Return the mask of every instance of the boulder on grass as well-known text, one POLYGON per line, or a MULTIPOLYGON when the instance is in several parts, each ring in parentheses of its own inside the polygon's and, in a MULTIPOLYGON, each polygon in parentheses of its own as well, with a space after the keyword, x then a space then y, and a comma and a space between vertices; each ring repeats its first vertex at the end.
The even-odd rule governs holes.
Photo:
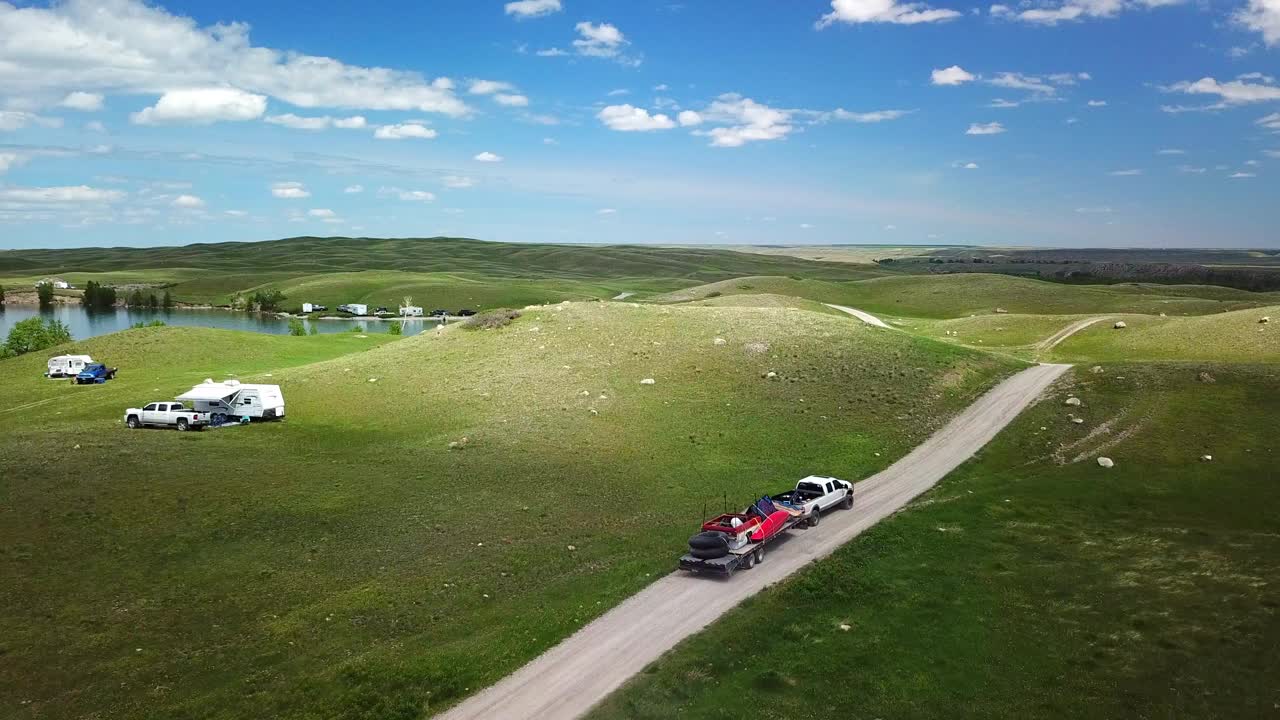
POLYGON ((1123 321, 1117 321, 1113 326, 1114 329, 1123 329, 1127 327, 1127 324, 1123 321))
POLYGON ((1113 460, 1107 457, 1099 457, 1097 460, 1098 465, 1103 468, 1112 468, 1114 464, 1113 460))
POLYGON ((1064 404, 1068 406, 1072 406, 1077 407, 1082 405, 1082 401, 1077 397, 1072 396, 1067 399, 1064 404))

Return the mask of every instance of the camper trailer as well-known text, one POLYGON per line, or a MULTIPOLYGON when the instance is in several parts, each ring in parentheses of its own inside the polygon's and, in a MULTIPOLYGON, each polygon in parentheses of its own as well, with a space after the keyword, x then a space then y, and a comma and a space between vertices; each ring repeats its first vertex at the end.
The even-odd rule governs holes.
POLYGON ((218 384, 208 379, 177 398, 199 412, 209 412, 214 425, 245 418, 256 419, 282 419, 285 414, 285 404, 279 385, 244 384, 237 380, 227 380, 218 384))
POLYGON ((345 304, 338 306, 338 310, 354 315, 363 316, 368 314, 368 308, 367 304, 345 304))
POLYGON ((415 306, 400 306, 399 311, 400 315, 406 317, 421 317, 423 314, 423 308, 415 306))
POLYGON ((51 358, 48 361, 46 376, 51 378, 74 377, 80 373, 88 365, 94 363, 89 355, 63 355, 51 358))

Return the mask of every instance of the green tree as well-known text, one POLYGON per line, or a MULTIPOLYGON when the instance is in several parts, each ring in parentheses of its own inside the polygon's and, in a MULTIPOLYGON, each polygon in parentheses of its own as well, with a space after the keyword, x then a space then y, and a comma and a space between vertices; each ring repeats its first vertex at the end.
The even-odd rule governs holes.
POLYGON ((131 308, 142 308, 145 304, 145 299, 140 289, 135 289, 130 295, 126 305, 131 308))
POLYGON ((262 291, 256 291, 250 302, 250 309, 262 312, 273 312, 278 310, 286 297, 280 290, 277 289, 266 292, 262 291))
POLYGON ((174 302, 170 293, 169 290, 166 289, 164 293, 162 301, 162 305, 164 309, 170 309, 174 307, 174 302))
POLYGON ((66 325, 55 319, 45 320, 39 316, 18 322, 12 327, 4 344, 9 353, 16 355, 43 349, 72 340, 70 333, 66 325))
POLYGON ((305 336, 307 333, 305 325, 301 319, 293 316, 289 321, 288 325, 291 336, 305 336))
POLYGON ((403 327, 401 322, 396 321, 389 323, 388 329, 388 333, 397 336, 402 335, 403 331, 403 327))
POLYGON ((40 307, 48 307, 52 304, 54 295, 54 289, 52 283, 42 282, 37 285, 37 294, 40 307))
POLYGON ((87 308, 91 308, 96 307, 98 291, 98 283, 90 279, 86 284, 81 296, 81 304, 87 308))
POLYGON ((5 303, 5 296, 4 289, 3 285, 0 285, 0 306, 3 306, 5 303))
POLYGON ((159 307, 159 300, 155 294, 156 293, 151 293, 147 299, 147 307, 154 309, 159 307))

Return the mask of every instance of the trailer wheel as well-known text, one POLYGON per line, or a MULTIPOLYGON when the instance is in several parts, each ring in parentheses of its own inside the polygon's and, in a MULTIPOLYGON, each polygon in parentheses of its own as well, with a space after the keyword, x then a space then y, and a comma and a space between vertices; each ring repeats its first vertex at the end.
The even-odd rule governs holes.
POLYGON ((815 506, 810 515, 809 522, 808 520, 809 527, 816 527, 819 525, 821 517, 821 509, 815 506))
POLYGON ((131 429, 138 429, 141 425, 138 416, 129 416, 126 421, 127 427, 131 429))
POLYGON ((845 498, 842 503, 842 509, 849 510, 853 508, 853 504, 854 500, 851 491, 845 498))
POLYGON ((744 570, 751 569, 755 564, 756 560, 754 552, 744 556, 741 565, 744 570))
POLYGON ((176 426, 177 430, 184 432, 189 429, 188 421, 184 418, 178 418, 176 426))
POLYGON ((763 562, 765 555, 765 549, 762 547, 757 549, 754 553, 754 560, 757 565, 763 562))

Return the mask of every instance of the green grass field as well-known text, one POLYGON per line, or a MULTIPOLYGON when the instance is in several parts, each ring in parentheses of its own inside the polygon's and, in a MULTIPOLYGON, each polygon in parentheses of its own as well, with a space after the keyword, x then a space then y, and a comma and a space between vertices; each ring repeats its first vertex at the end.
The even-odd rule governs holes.
POLYGON ((751 600, 659 661, 594 713, 592 719, 723 718, 744 707, 758 718, 874 718, 955 717, 1008 718, 1271 718, 1280 699, 1274 679, 1280 660, 1280 590, 1273 581, 1280 572, 1280 481, 1273 433, 1280 387, 1274 365, 1106 365, 1102 374, 1080 368, 972 460, 922 498, 800 574, 751 600), (1062 406, 1068 394, 1084 400, 1079 410, 1062 406), (1093 462, 1101 454, 1117 463, 1108 471, 1093 462), (1069 422, 1068 409, 1087 420, 1082 426, 1069 422), (1209 370, 1217 382, 1198 381, 1209 370))
POLYGON ((501 331, 471 331, 458 327, 392 342, 385 336, 280 337, 160 327, 97 338, 73 346, 121 365, 121 378, 102 386, 76 387, 38 377, 48 352, 0 362, 0 563, 6 582, 0 585, 0 703, 10 717, 238 718, 242 717, 415 718, 432 713, 502 677, 665 572, 707 503, 744 503, 758 492, 812 472, 864 477, 901 455, 1016 365, 1002 359, 901 334, 888 336, 847 318, 782 308, 663 307, 622 303, 579 303, 534 309, 501 331), (228 375, 282 384, 287 400, 287 421, 193 433, 122 428, 123 408, 174 396, 204 378, 228 375))
POLYGON ((1125 321, 1127 328, 1117 330, 1111 321, 1096 324, 1072 336, 1057 346, 1051 354, 1054 358, 1078 362, 1137 360, 1178 360, 1216 362, 1280 362, 1280 305, 1197 317, 1164 317, 1118 315, 1113 319, 1125 321), (1260 323, 1262 317, 1272 317, 1272 322, 1260 323))

